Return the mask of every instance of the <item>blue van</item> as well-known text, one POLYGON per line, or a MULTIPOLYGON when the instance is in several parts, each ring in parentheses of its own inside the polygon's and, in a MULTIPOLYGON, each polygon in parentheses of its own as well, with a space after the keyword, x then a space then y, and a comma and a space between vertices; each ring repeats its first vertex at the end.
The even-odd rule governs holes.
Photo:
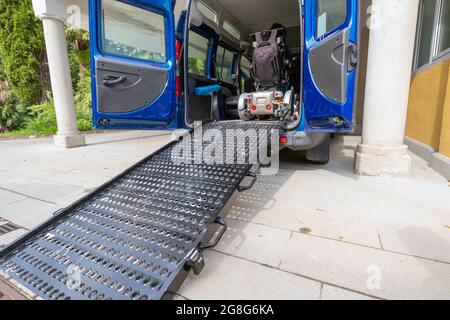
POLYGON ((327 163, 329 159, 329 142, 331 133, 351 133, 354 128, 358 64, 359 16, 359 0, 186 0, 184 5, 173 0, 90 0, 90 15, 91 52, 94 126, 98 129, 140 130, 190 128, 195 121, 239 119, 239 99, 255 90, 252 55, 254 40, 251 35, 281 25, 285 34, 285 44, 289 52, 290 84, 297 108, 286 123, 281 138, 283 146, 295 150, 307 150, 307 160, 316 163, 327 163))

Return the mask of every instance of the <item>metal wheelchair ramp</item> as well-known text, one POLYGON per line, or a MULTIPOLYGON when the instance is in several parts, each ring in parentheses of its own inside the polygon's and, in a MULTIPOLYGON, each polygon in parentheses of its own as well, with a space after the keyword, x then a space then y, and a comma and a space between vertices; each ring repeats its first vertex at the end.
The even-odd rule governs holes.
MULTIPOLYGON (((190 270, 198 275, 204 266, 202 251, 214 247, 225 232, 227 226, 220 215, 235 191, 249 188, 240 186, 246 176, 256 177, 250 171, 252 164, 220 164, 216 165, 175 163, 171 160, 172 150, 182 142, 172 142, 74 204, 58 213, 51 219, 10 245, 0 252, 0 274, 19 284, 30 295, 45 299, 90 299, 94 300, 113 299, 131 299, 142 300, 167 298, 182 282, 190 270)), ((277 129, 278 123, 246 123, 238 121, 208 123, 203 129, 216 129, 222 132, 231 129, 277 129)), ((246 152, 253 147, 250 142, 245 144, 246 152)))

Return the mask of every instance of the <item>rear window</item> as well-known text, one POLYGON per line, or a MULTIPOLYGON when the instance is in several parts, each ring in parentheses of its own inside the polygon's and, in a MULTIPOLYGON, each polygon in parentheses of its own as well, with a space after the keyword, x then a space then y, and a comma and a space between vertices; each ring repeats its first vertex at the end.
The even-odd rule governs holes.
POLYGON ((189 34, 189 41, 188 64, 188 73, 204 76, 208 75, 207 74, 207 60, 208 52, 209 40, 195 32, 191 31, 189 34))
POLYGON ((162 15, 117 1, 113 0, 102 0, 102 48, 103 52, 129 58, 133 58, 151 61, 159 63, 166 63, 166 58, 165 19, 162 15))
POLYGON ((221 46, 218 46, 216 56, 216 78, 222 82, 231 83, 233 82, 232 78, 233 72, 233 65, 235 54, 229 50, 221 46))

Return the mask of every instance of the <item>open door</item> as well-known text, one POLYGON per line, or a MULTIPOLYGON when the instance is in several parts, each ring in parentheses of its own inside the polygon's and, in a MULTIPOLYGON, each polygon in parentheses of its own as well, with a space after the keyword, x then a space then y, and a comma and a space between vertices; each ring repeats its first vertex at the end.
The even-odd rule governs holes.
POLYGON ((306 118, 310 131, 345 132, 350 132, 354 129, 353 123, 355 119, 357 82, 357 76, 359 7, 358 0, 311 0, 304 2, 305 35, 304 80, 304 97, 306 118))
POLYGON ((94 127, 98 129, 168 129, 176 127, 175 69, 176 65, 175 55, 174 8, 175 0, 90 0, 91 69, 93 100, 93 113, 94 127))

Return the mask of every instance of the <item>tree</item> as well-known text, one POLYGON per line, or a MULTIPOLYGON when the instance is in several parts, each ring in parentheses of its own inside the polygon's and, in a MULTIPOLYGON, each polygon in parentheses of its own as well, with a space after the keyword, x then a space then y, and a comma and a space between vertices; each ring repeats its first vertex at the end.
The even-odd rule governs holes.
POLYGON ((25 111, 17 102, 10 89, 9 84, 7 79, 4 75, 4 69, 0 64, 0 132, 8 131, 19 127, 23 122, 25 118, 25 111))
POLYGON ((79 129, 83 131, 92 129, 92 116, 91 112, 92 108, 91 87, 90 68, 89 33, 75 26, 70 26, 66 28, 66 37, 69 43, 69 50, 72 52, 79 67, 77 76, 78 80, 75 88, 75 94, 74 98, 77 115, 79 129))
POLYGON ((14 94, 22 105, 29 106, 46 100, 46 93, 50 87, 47 59, 43 32, 41 23, 35 16, 32 7, 31 0, 0 0, 0 59, 3 65, 5 75, 14 94))

